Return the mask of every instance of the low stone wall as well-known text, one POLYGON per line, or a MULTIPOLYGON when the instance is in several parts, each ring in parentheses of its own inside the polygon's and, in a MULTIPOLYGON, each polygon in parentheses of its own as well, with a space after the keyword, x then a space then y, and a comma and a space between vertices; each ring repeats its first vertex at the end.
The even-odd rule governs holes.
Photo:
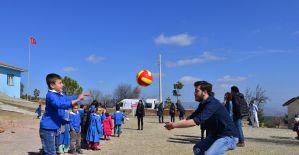
MULTIPOLYGON (((145 116, 157 116, 157 110, 155 109, 145 109, 145 116)), ((121 111, 128 115, 132 115, 132 109, 122 109, 121 111)), ((186 109, 185 112, 185 116, 187 116, 191 115, 194 111, 194 109, 186 109)), ((110 115, 114 113, 115 112, 115 108, 107 108, 107 112, 111 114, 110 115)), ((164 112, 164 116, 169 116, 169 109, 165 109, 164 112)), ((176 112, 176 116, 179 116, 179 112, 177 110, 176 112)))

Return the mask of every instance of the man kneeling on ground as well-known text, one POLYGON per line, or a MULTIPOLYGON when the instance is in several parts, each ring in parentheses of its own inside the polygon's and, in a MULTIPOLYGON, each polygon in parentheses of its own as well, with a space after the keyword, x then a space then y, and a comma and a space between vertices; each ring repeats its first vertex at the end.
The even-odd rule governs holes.
POLYGON ((204 107, 200 113, 198 109, 192 114, 193 118, 189 117, 191 119, 185 119, 178 122, 172 123, 166 123, 165 126, 166 129, 171 130, 175 128, 185 128, 192 127, 196 125, 205 124, 208 131, 209 131, 209 135, 205 139, 198 142, 193 148, 194 154, 199 155, 215 155, 224 154, 226 151, 235 149, 238 141, 238 133, 236 128, 233 122, 225 108, 219 101, 212 96, 212 84, 205 81, 198 81, 194 83, 195 90, 194 94, 195 96, 195 100, 202 103, 204 107))

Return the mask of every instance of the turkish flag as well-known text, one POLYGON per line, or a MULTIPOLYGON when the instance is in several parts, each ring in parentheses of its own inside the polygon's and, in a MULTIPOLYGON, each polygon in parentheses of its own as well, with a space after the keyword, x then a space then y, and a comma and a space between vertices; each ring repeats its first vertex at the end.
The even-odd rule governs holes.
POLYGON ((35 38, 31 37, 30 38, 30 42, 32 45, 36 45, 36 41, 35 38))

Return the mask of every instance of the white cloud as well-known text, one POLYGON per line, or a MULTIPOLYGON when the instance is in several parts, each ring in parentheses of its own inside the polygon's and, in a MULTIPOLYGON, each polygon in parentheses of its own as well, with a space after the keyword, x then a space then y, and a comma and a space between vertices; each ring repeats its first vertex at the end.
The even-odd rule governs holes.
POLYGON ((221 57, 219 57, 214 55, 209 52, 204 52, 203 54, 198 57, 197 57, 190 59, 185 59, 179 60, 175 62, 170 62, 166 64, 169 67, 177 67, 186 65, 199 64, 205 63, 211 61, 215 61, 225 59, 221 57))
POLYGON ((195 77, 189 76, 183 76, 182 79, 181 77, 179 81, 183 83, 184 84, 193 84, 195 82, 200 80, 200 79, 195 77))
POLYGON ((227 82, 239 82, 243 81, 247 79, 247 77, 243 77, 239 76, 234 77, 229 75, 227 75, 217 80, 220 82, 226 83, 227 82))
POLYGON ((95 55, 91 55, 87 57, 86 60, 87 61, 91 63, 96 64, 106 59, 103 57, 99 57, 95 55))
POLYGON ((230 89, 231 86, 227 84, 221 84, 220 86, 223 90, 227 90, 230 89))
POLYGON ((293 35, 299 35, 299 31, 295 31, 294 33, 293 31, 293 35))
POLYGON ((189 34, 183 33, 181 34, 179 34, 171 36, 166 36, 163 34, 161 34, 156 38, 154 40, 156 44, 172 44, 182 46, 188 46, 192 44, 195 38, 195 37, 187 35, 189 34))
POLYGON ((220 91, 229 92, 232 86, 235 86, 232 84, 223 84, 225 83, 219 85, 220 89, 220 91))
POLYGON ((66 66, 68 67, 65 67, 61 70, 64 72, 75 72, 79 70, 80 69, 70 66, 66 66))

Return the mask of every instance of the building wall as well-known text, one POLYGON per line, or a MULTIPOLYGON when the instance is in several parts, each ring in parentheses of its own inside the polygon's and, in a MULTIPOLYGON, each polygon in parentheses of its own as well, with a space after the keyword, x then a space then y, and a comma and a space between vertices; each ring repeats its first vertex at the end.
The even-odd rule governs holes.
POLYGON ((21 72, 6 68, 2 67, 0 67, 0 92, 1 92, 9 96, 13 97, 20 98, 20 88, 21 76, 21 72), (7 76, 8 74, 12 74, 14 75, 13 82, 14 80, 14 85, 12 86, 8 85, 7 80, 7 76))
POLYGON ((295 101, 288 105, 288 120, 289 128, 293 128, 294 122, 294 118, 295 114, 299 114, 299 100, 295 100, 295 101))

